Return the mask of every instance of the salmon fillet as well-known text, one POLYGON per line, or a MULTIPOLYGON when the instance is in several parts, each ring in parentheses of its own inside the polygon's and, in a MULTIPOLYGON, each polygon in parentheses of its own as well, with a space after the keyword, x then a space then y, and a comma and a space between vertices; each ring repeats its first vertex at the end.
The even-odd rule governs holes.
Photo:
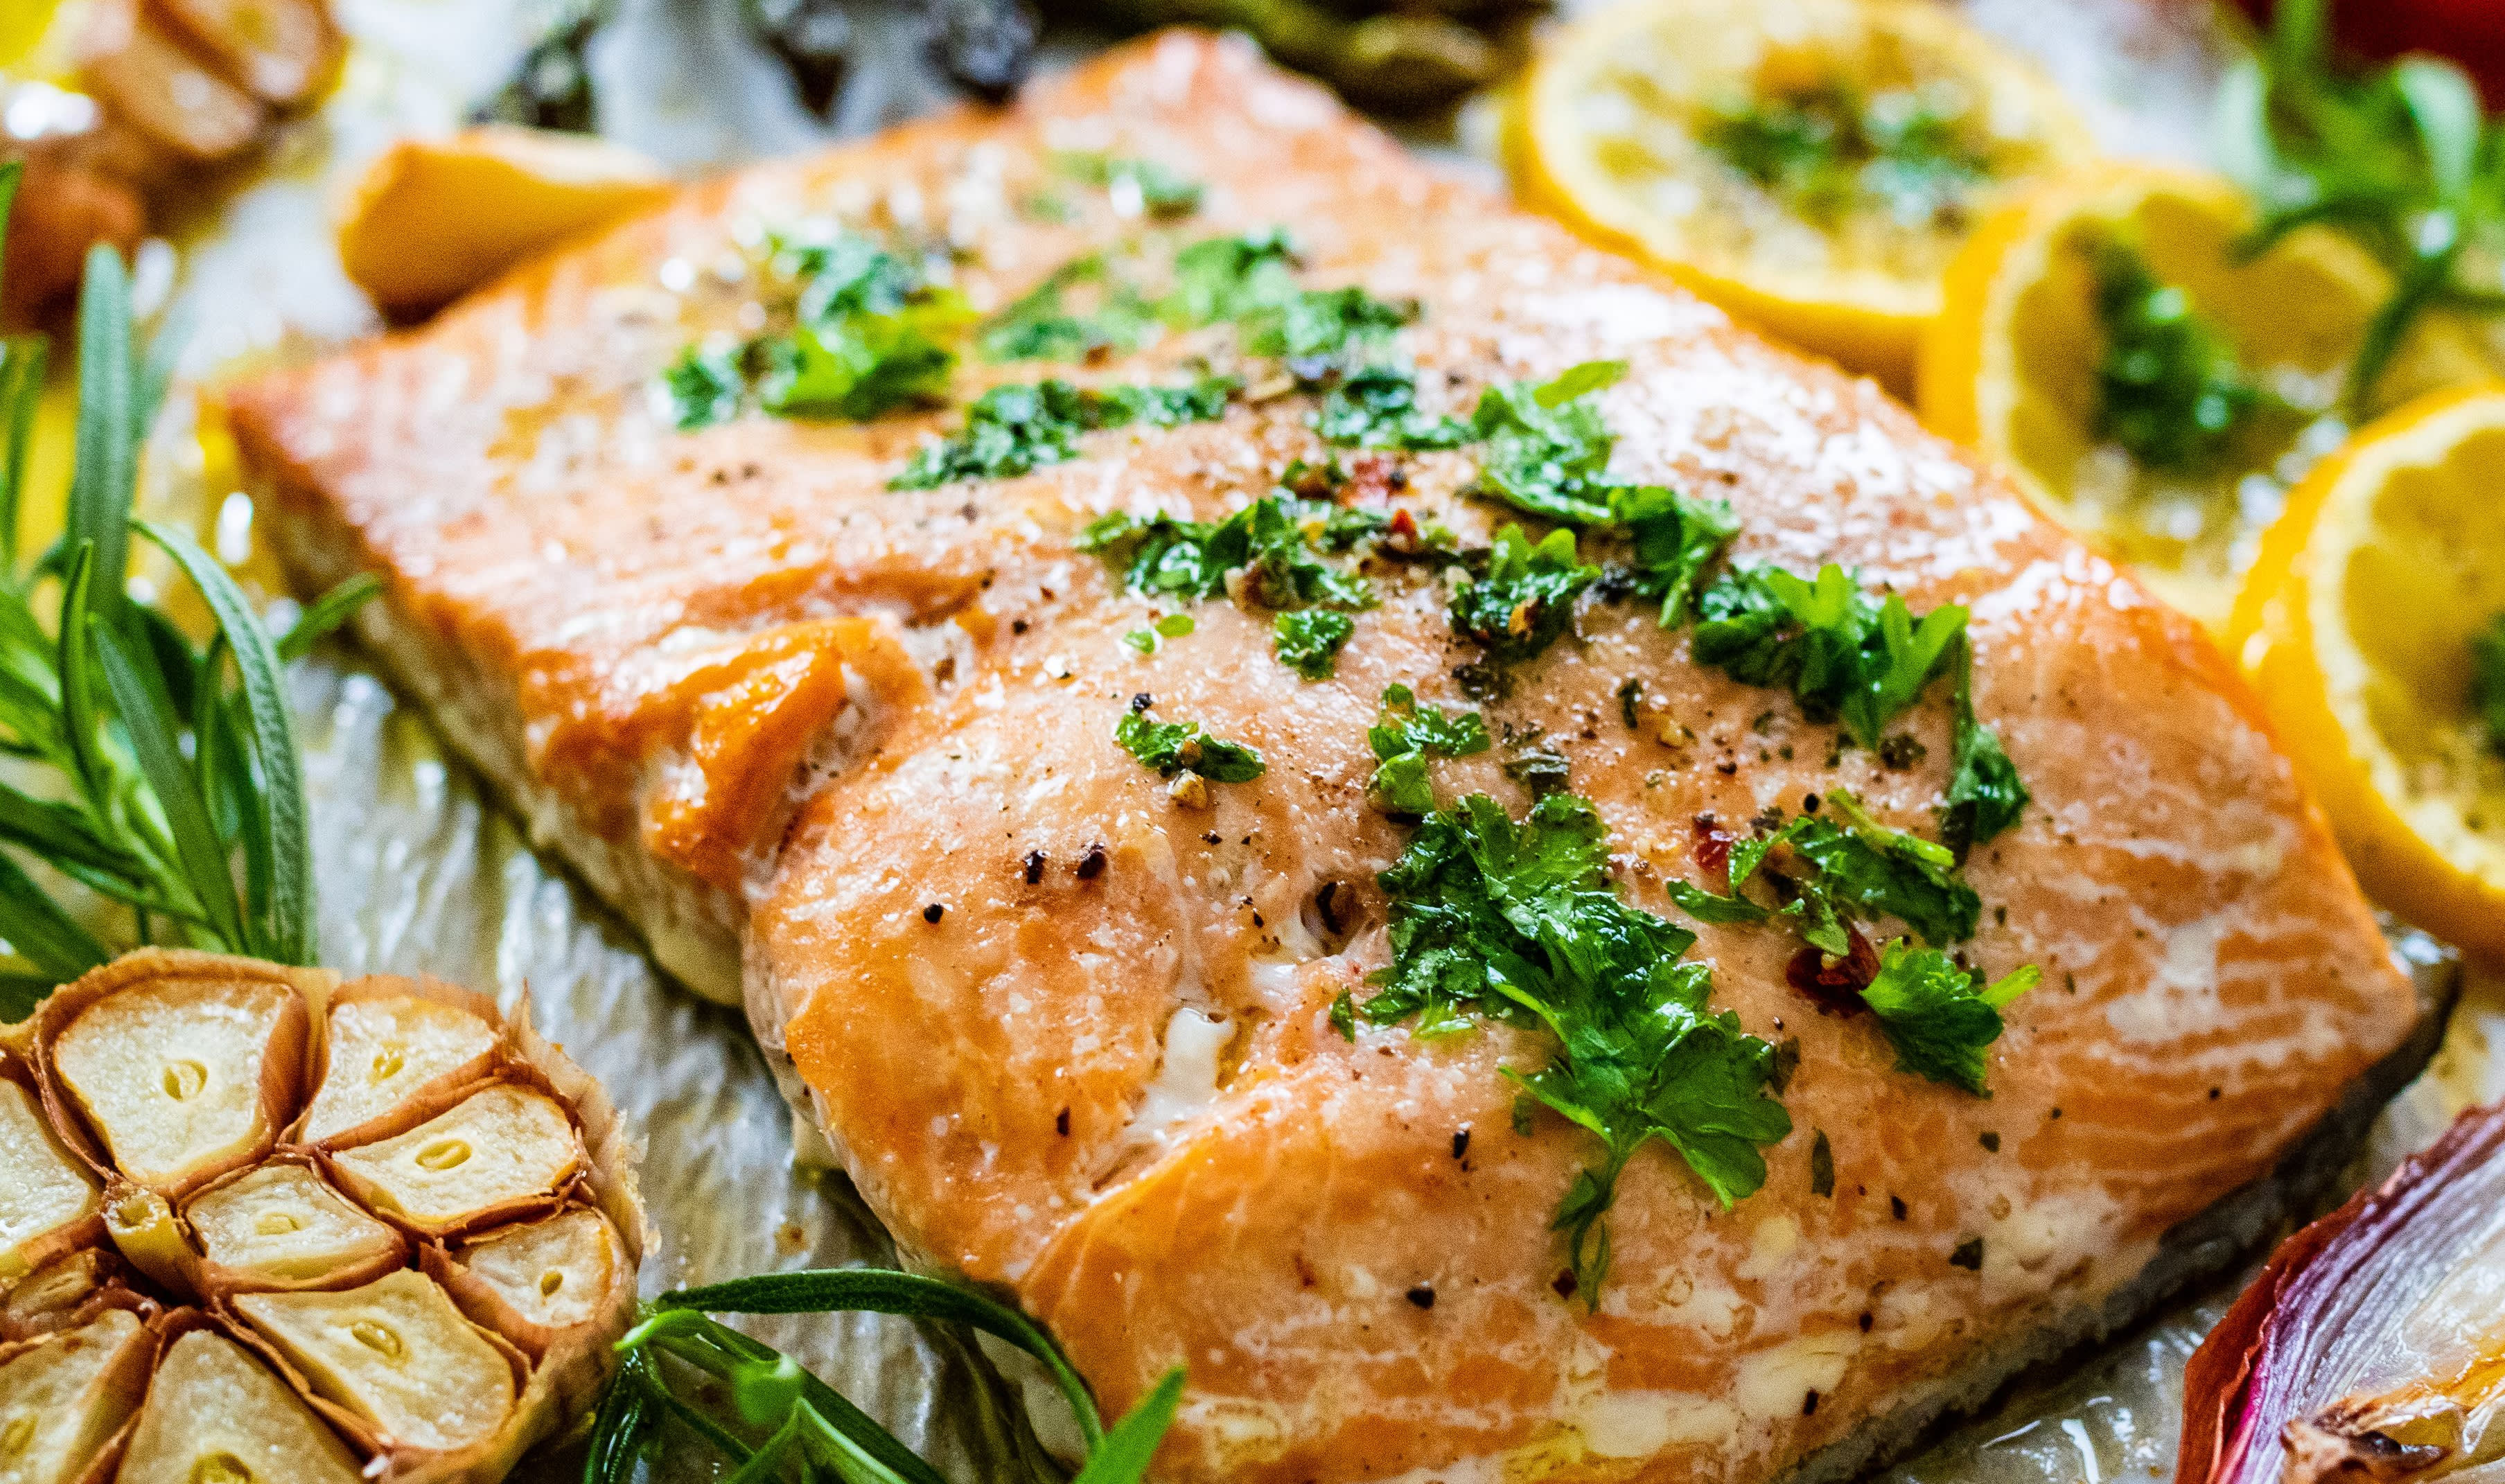
MULTIPOLYGON (((966 113, 689 189, 664 209, 509 277, 431 324, 236 389, 230 413, 289 562, 309 585, 370 570, 387 584, 361 630, 468 752, 699 991, 744 999, 763 1046, 864 1195, 917 1261, 1012 1294, 1066 1345, 1111 1413, 1181 1363, 1189 1387, 1158 1467, 1170 1480, 1754 1480, 1849 1468, 1936 1408, 2141 1295, 2170 1233, 2269 1173, 2419 1020, 2419 1006, 2251 698, 2208 641, 1872 387, 1765 345, 1666 282, 1439 174, 1239 45, 1176 33, 1111 53, 995 114, 966 113), (750 416, 682 434, 653 386, 682 345, 739 318, 741 285, 714 267, 763 227, 812 210, 950 244, 967 298, 993 308, 1141 227, 1093 194, 1057 222, 1019 210, 1069 149, 1150 157, 1209 185, 1189 233, 1288 228, 1301 244, 1301 279, 1424 306, 1400 339, 1427 400, 1465 413, 1482 386, 1613 358, 1629 371, 1601 396, 1622 476, 1728 500, 1742 521, 1733 561, 1844 565, 1927 608, 1970 604, 1977 711, 1997 729, 2035 801, 1963 866, 1985 908, 1966 956, 1989 974, 2042 968, 1989 1053, 1990 1098, 1905 1074, 1869 1015, 1827 1014, 1786 980, 1797 939, 1764 924, 1697 928, 1717 1007, 1798 1053, 1763 1188, 1727 1209, 1658 1141, 1619 1179, 1607 1289, 1569 1299, 1554 1216, 1592 1141, 1557 1116, 1517 1117, 1507 1069, 1539 1066, 1548 1039, 1500 1023, 1428 1041, 1403 1024, 1333 1029, 1330 1007, 1391 959, 1382 871, 1413 832, 1367 804, 1368 728, 1389 685, 1463 708, 1445 583, 1421 568, 1385 569, 1331 679, 1307 682, 1272 658, 1269 621, 1223 598, 1187 606, 1197 629, 1144 655, 1123 640, 1177 606, 1137 595, 1077 538, 1109 511, 1220 519, 1321 447, 1304 398, 1253 389, 1215 421, 1088 434, 1077 458, 1018 477, 892 491, 886 483, 981 384, 1041 373, 968 360, 950 408, 847 424, 750 416), (1136 697, 1261 752, 1266 772, 1182 798, 1110 737, 1136 697)), ((1938 696, 1907 714, 1893 768, 1777 692, 1700 664, 1646 605, 1585 600, 1573 634, 1520 669, 1487 724, 1558 754, 1606 828, 1612 886, 1638 908, 1678 921, 1666 883, 1699 881, 1694 830, 1849 788, 1883 822, 1928 833, 1954 740, 1938 696)), ((1480 544, 1508 516, 1465 496, 1466 451, 1355 461, 1381 500, 1480 544)), ((1188 332, 1065 372, 1094 384, 1173 380, 1225 346, 1188 332)), ((1499 748, 1437 764, 1440 788, 1529 805, 1499 748)))

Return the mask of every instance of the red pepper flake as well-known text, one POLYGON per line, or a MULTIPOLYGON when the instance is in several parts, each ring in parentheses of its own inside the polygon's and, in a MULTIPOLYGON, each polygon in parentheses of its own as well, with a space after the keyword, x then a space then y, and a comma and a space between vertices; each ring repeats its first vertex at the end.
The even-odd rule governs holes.
POLYGON ((1834 1012, 1851 1015, 1867 1007, 1860 993, 1876 976, 1881 967, 1877 951, 1857 929, 1848 929, 1851 953, 1841 960, 1831 960, 1817 946, 1804 946, 1786 965, 1786 977, 1791 986, 1817 1003, 1821 1013, 1834 1012))
POLYGON ((1382 506, 1390 503, 1394 466, 1391 458, 1379 453, 1357 457, 1348 466, 1349 480, 1337 491, 1338 504, 1350 508, 1382 506))
POLYGON ((1692 819, 1692 858, 1709 882, 1719 880, 1728 882, 1730 851, 1738 840, 1737 836, 1718 828, 1716 816, 1711 813, 1700 813, 1692 819))

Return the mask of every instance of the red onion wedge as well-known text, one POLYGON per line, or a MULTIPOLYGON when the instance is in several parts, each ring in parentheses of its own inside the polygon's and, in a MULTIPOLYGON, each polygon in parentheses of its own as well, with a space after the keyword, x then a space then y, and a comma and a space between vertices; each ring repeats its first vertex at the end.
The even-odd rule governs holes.
POLYGON ((2283 1484, 2450 1479, 2455 1484, 2496 1484, 2505 1478, 2505 1105, 2469 1111, 2432 1147, 2408 1160, 2389 1180, 2287 1239, 2191 1360, 2185 1375, 2186 1413, 2176 1484, 2283 1484))

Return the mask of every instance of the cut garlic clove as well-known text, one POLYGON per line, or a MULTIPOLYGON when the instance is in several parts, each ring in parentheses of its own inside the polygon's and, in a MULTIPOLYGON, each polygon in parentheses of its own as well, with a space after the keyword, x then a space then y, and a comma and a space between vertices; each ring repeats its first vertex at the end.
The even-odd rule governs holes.
POLYGON ((335 1006, 328 1018, 329 1047, 323 1078, 305 1117, 302 1140, 318 1143, 379 1118, 429 1089, 455 1085, 485 1074, 501 1042, 497 1029, 477 1015, 449 1005, 412 996, 371 1000, 348 1000, 335 1006))
POLYGON ((106 1145, 114 1162, 134 1184, 176 1193, 258 1156, 273 1145, 284 1111, 272 1109, 267 1085, 298 1067, 306 1027, 303 1001, 290 985, 265 981, 167 978, 148 979, 96 1000, 74 1016, 51 1045, 52 1066, 106 1145))
POLYGON ((35 1340, 0 1365, 0 1480, 12 1484, 68 1484, 82 1475, 140 1404, 155 1346, 142 1322, 125 1310, 114 1309, 78 1329, 35 1340))
POLYGON ((402 1261, 406 1244, 398 1231, 348 1203, 313 1171, 297 1163, 273 1163, 253 1169, 195 1197, 184 1212, 203 1255, 221 1287, 287 1288, 318 1283, 336 1288, 362 1282, 402 1261))
POLYGON ((77 1230, 100 1211, 101 1195, 88 1170, 54 1138, 34 1096, 17 1080, 0 1078, 0 1291, 4 1291, 75 1239, 77 1230))
POLYGON ((543 1092, 500 1082, 480 1090, 443 1113, 397 1137, 335 1152, 332 1159, 342 1184, 367 1206, 430 1234, 445 1234, 531 1208, 548 1200, 579 1170, 583 1158, 581 1141, 565 1111, 543 1092))
POLYGON ((105 1230, 124 1258, 145 1277, 180 1295, 197 1292, 198 1258, 184 1236, 169 1200, 160 1193, 141 1187, 121 1186, 108 1202, 105 1215, 105 1230))
POLYGON ((268 117, 266 109, 255 98, 199 62, 159 23, 152 9, 136 0, 97 0, 83 9, 85 20, 76 45, 79 85, 105 106, 110 116, 183 162, 207 163, 230 158, 254 144, 268 117))
POLYGON ((496 1314, 496 1326, 536 1355, 559 1333, 606 1315, 614 1305, 629 1262, 615 1228, 598 1211, 577 1208, 538 1221, 503 1228, 458 1247, 451 1254, 456 1273, 491 1294, 505 1312, 496 1314))
POLYGON ((5 1304, 0 1304, 0 1336, 18 1338, 74 1327, 88 1319, 89 1301, 98 1297, 114 1271, 109 1257, 98 1249, 83 1248, 68 1253, 31 1273, 8 1292, 5 1304))
POLYGON ((502 1427, 515 1405, 513 1363, 463 1316, 437 1283, 406 1268, 361 1288, 338 1292, 254 1293, 237 1296, 233 1306, 305 1376, 317 1394, 364 1420, 396 1447, 448 1451, 485 1441, 502 1427))
POLYGON ((167 1350, 121 1466, 116 1484, 360 1484, 356 1461, 339 1439, 287 1385, 234 1341, 211 1330, 196 1327, 179 1336, 167 1350))

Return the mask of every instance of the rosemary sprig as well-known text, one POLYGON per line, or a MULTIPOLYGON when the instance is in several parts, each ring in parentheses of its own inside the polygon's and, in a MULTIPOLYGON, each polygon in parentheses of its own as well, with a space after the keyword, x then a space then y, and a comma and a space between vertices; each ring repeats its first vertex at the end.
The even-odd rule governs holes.
MULTIPOLYGON (((126 271, 118 252, 99 244, 87 260, 78 313, 79 406, 67 528, 60 542, 28 571, 18 564, 31 428, 44 380, 45 343, 39 336, 0 343, 0 752, 20 761, 0 784, 0 932, 24 967, 0 974, 0 1019, 19 1019, 52 988, 136 943, 174 942, 309 966, 315 959, 314 881, 299 754, 280 669, 374 590, 370 581, 348 584, 313 606, 286 637, 273 640, 231 577, 185 532, 132 518, 140 431, 162 394, 171 361, 161 340, 143 357, 134 351, 126 271), (216 623, 201 647, 163 614, 125 595, 132 532, 163 550, 196 586, 216 623), (31 862, 127 909, 127 932, 99 935, 95 919, 39 886, 31 862)), ((0 168, 0 227, 18 179, 15 164, 0 168)))
POLYGON ((2485 117, 2476 88, 2455 64, 2417 53, 2374 70, 2349 75, 2335 67, 2327 35, 2331 0, 2278 0, 2268 38, 2223 79, 2218 99, 2219 152, 2228 168, 2259 198, 2263 216, 2240 249, 2255 256, 2304 225, 2326 224, 2362 245, 2388 268, 2396 286, 2370 323, 2348 376, 2346 397, 2352 419, 2372 406, 2372 393, 2415 323, 2432 310, 2489 315, 2505 309, 2497 269, 2505 254, 2505 133, 2485 117))
POLYGON ((1041 1362, 1073 1409, 1087 1452, 1073 1484, 1138 1484, 1174 1416, 1185 1374, 1180 1366, 1167 1373, 1132 1412, 1107 1430, 1082 1380, 1041 1328, 1015 1311, 954 1284, 891 1269, 859 1268, 766 1274, 664 1294, 643 1305, 640 1322, 617 1345, 622 1360, 595 1417, 583 1484, 632 1484, 638 1463, 658 1445, 662 1424, 674 1421, 697 1436, 730 1467, 724 1484, 751 1484, 794 1470, 806 1482, 828 1474, 845 1484, 944 1484, 938 1472, 867 1415, 790 1358, 709 1316, 718 1313, 771 1314, 875 1312, 964 1325, 1006 1341, 1041 1362), (770 1430, 762 1442, 752 1444, 672 1385, 667 1358, 727 1388, 736 1418, 753 1430, 770 1430))

